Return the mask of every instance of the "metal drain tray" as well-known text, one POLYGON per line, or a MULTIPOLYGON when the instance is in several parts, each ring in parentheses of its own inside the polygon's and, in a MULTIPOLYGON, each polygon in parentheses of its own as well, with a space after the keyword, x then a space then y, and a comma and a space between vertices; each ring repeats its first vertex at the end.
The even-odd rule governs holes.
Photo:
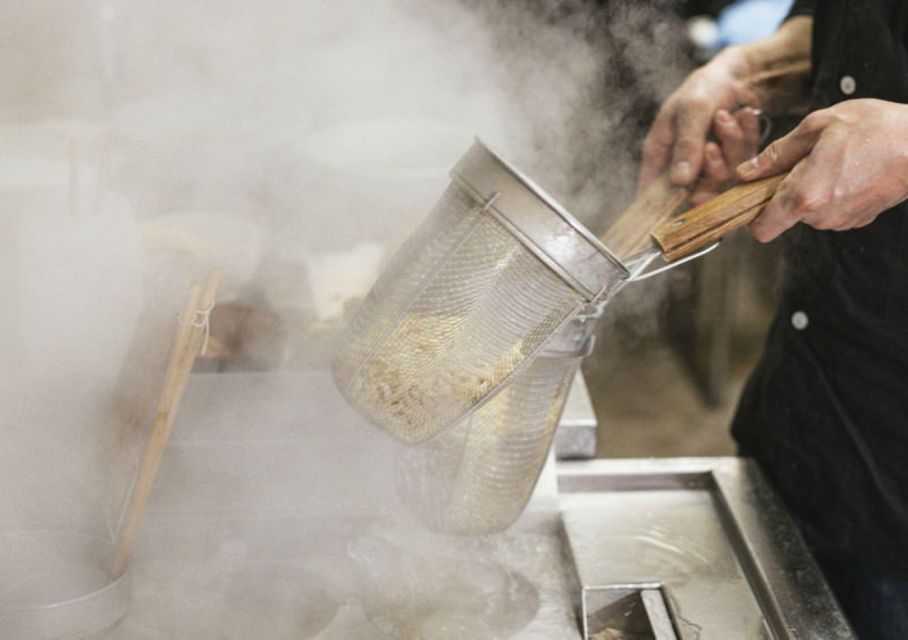
POLYGON ((564 531, 571 559, 565 565, 575 567, 574 599, 587 639, 639 638, 659 640, 758 639, 829 639, 855 637, 788 515, 752 461, 735 458, 703 458, 691 459, 603 460, 559 464, 558 478, 564 531))

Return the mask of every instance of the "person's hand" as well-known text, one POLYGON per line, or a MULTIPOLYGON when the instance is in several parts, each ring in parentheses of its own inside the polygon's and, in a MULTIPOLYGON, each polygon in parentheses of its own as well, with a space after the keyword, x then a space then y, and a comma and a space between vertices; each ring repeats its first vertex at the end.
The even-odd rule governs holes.
POLYGON ((644 142, 638 190, 645 189, 671 163, 669 175, 673 183, 680 186, 689 185, 699 176, 707 153, 712 154, 709 164, 714 165, 717 161, 715 144, 710 151, 706 145, 709 132, 713 124, 719 132, 726 124, 718 120, 721 112, 727 115, 744 105, 757 108, 757 97, 744 80, 748 62, 740 49, 730 48, 703 67, 693 72, 675 92, 664 102, 644 142))
POLYGON ((820 230, 846 230, 870 224, 880 213, 908 199, 908 105, 871 99, 855 99, 809 114, 792 132, 768 146, 760 155, 736 168, 738 177, 745 182, 791 170, 763 211, 750 225, 751 232, 760 242, 769 242, 800 221, 820 230))
POLYGON ((690 198, 692 204, 697 205, 709 200, 731 183, 737 180, 735 170, 737 166, 757 154, 760 136, 760 128, 759 113, 748 106, 732 114, 721 108, 713 118, 712 131, 713 141, 706 142, 704 147, 702 173, 690 198))

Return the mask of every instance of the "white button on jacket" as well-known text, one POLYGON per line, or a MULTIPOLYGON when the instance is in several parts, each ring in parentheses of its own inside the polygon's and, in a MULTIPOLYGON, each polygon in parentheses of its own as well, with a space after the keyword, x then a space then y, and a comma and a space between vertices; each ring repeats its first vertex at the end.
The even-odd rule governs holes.
POLYGON ((809 323, 809 319, 806 313, 802 311, 797 311, 792 314, 791 319, 791 323, 794 328, 799 331, 803 330, 807 327, 809 323))
POLYGON ((855 93, 857 86, 855 78, 849 75, 844 75, 840 80, 839 86, 841 91, 845 95, 851 95, 855 93))

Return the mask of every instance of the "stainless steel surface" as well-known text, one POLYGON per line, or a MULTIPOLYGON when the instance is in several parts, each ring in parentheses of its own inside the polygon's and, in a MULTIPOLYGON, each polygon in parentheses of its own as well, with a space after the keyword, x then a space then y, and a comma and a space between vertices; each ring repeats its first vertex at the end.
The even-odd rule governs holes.
POLYGON ((603 460, 563 463, 558 471, 564 526, 581 587, 661 588, 680 639, 733 638, 828 639, 854 636, 792 522, 753 462, 741 459, 711 458, 703 459, 603 460))
POLYGON ((674 627, 670 618, 662 592, 658 589, 645 589, 640 592, 641 598, 654 635, 654 640, 676 640, 677 637, 674 631, 674 627))
POLYGON ((556 456, 559 460, 582 459, 590 459, 596 456, 598 424, 590 396, 582 373, 578 370, 568 395, 555 436, 554 447, 556 456))
POLYGON ((677 636, 666 606, 663 594, 658 585, 620 585, 609 587, 585 587, 582 591, 582 620, 584 637, 590 640, 615 640, 644 638, 648 640, 677 640, 677 636))
POLYGON ((370 292, 350 326, 333 370, 341 392, 362 414, 406 443, 422 443, 461 421, 492 398, 575 314, 613 293, 627 280, 628 271, 594 238, 538 188, 477 142, 452 172, 453 181, 429 217, 401 249, 370 292))

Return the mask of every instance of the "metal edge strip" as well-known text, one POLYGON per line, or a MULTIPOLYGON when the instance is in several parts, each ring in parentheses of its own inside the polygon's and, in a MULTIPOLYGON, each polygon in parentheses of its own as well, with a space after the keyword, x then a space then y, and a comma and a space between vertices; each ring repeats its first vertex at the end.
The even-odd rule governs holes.
POLYGON ((807 637, 848 639, 856 637, 800 533, 792 517, 768 484, 754 461, 741 459, 737 466, 727 462, 716 466, 712 472, 716 487, 713 497, 729 538, 736 549, 736 555, 773 631, 778 637, 793 640, 807 637), (784 541, 786 552, 781 554, 782 541, 771 539, 780 530, 790 530, 793 535, 784 541), (757 495, 743 495, 740 489, 745 486, 760 487, 766 489, 757 495), (784 522, 787 527, 766 527, 766 521, 784 522), (791 557, 799 558, 808 565, 790 566, 791 557), (736 481, 742 476, 756 480, 748 486, 736 481), (803 593, 811 593, 808 608, 803 593))

